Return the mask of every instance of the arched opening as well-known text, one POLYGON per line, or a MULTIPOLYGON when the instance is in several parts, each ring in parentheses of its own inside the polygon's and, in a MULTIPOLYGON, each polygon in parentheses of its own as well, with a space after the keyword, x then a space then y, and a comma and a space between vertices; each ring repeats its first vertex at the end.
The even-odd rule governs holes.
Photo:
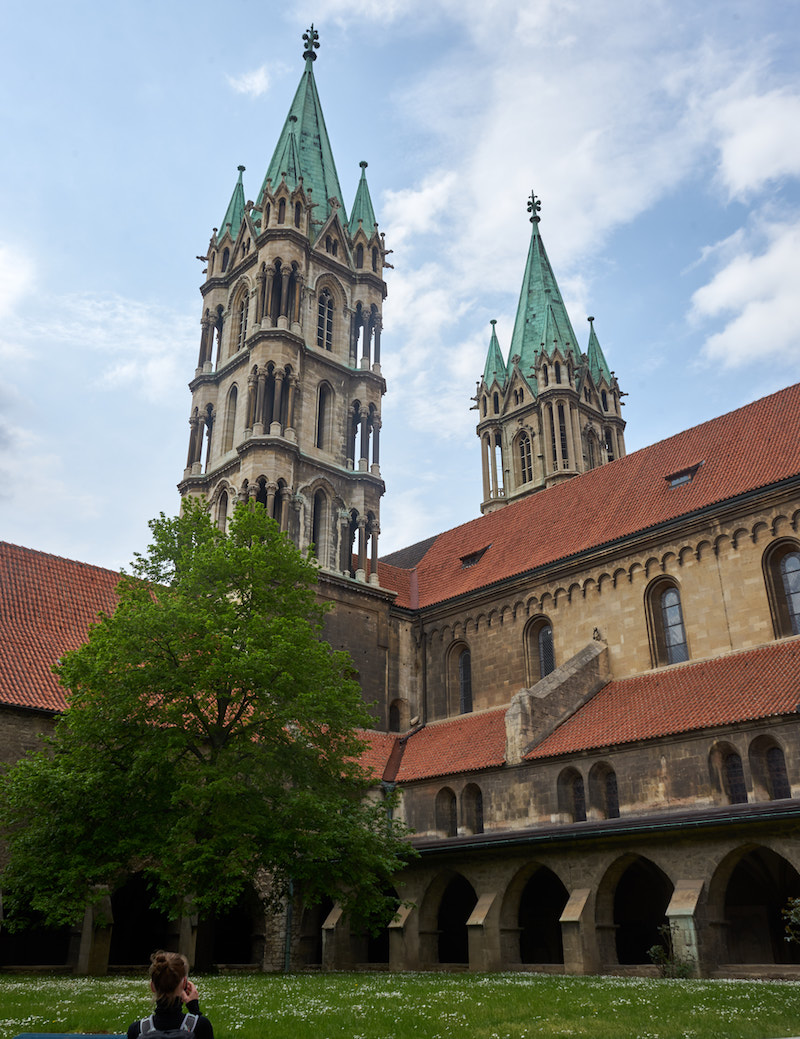
MULTIPOLYGON (((39 914, 31 912, 29 916, 31 923, 25 930, 12 933, 8 931, 5 925, 0 928, 0 967, 61 966, 67 963, 70 950, 71 927, 51 928, 44 925, 39 914)), ((7 890, 3 895, 8 896, 7 890)))
POLYGON ((449 715, 471 713, 473 708, 471 652, 469 646, 463 642, 457 642, 449 650, 447 663, 448 693, 448 711, 449 715))
POLYGON ((616 928, 616 951, 618 964, 646 964, 651 962, 647 952, 662 940, 658 929, 667 923, 666 913, 672 894, 674 886, 664 872, 651 861, 643 858, 638 858, 627 867, 618 881, 614 895, 613 908, 613 921, 616 928))
POLYGON ((245 288, 242 292, 236 308, 235 342, 232 346, 232 353, 240 351, 244 348, 247 332, 249 295, 245 288))
POLYGON ((317 348, 332 352, 333 320, 333 299, 330 291, 324 288, 319 298, 318 309, 317 348))
POLYGON ((355 259, 355 264, 356 268, 363 268, 364 258, 364 249, 363 244, 359 243, 356 248, 355 259))
POLYGON ((392 701, 389 707, 388 727, 390 732, 401 732, 406 730, 409 725, 409 704, 407 700, 399 698, 392 701))
POLYGON ((800 544, 791 539, 785 539, 770 545, 764 554, 762 564, 775 637, 778 638, 800 634, 800 544))
POLYGON ((265 915, 264 908, 254 889, 249 885, 235 904, 228 910, 203 919, 198 924, 195 958, 195 969, 208 970, 225 966, 260 966, 263 962, 265 938, 265 915))
POLYGON ((528 433, 523 431, 517 439, 517 451, 516 451, 518 470, 518 484, 523 485, 532 482, 533 477, 531 441, 528 433))
POLYGON ((541 616, 531 620, 526 627, 524 637, 527 678, 527 683, 530 688, 555 669, 555 661, 553 631, 551 623, 547 617, 541 616))
POLYGON ((595 763, 590 771, 588 783, 589 787, 589 805, 592 816, 598 818, 619 818, 619 802, 616 773, 606 762, 595 763))
POLYGON ((714 744, 709 754, 709 769, 713 784, 721 794, 724 803, 731 804, 747 803, 748 799, 747 787, 742 759, 737 749, 730 743, 722 741, 714 744))
POLYGON ((373 272, 378 272, 378 249, 373 246, 371 254, 372 264, 372 268, 373 272))
POLYGON ((223 454, 231 450, 233 446, 235 427, 238 390, 234 384, 231 388, 228 394, 226 405, 222 450, 223 454))
POLYGON ((439 835, 449 837, 457 835, 457 805, 455 793, 448 787, 444 787, 437 793, 435 803, 435 827, 439 835))
POLYGON ((230 257, 230 250, 226 247, 223 251, 221 265, 221 269, 223 273, 227 270, 228 265, 230 257))
POLYGON ((761 847, 749 851, 741 857, 731 872, 725 889, 724 912, 726 947, 726 962, 733 963, 800 963, 800 946, 785 941, 784 922, 781 913, 789 898, 800 896, 800 876, 795 868, 785 859, 769 849, 761 847))
POLYGON ((382 928, 376 933, 355 933, 351 935, 353 958, 354 962, 360 965, 364 964, 377 965, 388 965, 390 958, 390 934, 389 925, 396 915, 400 900, 399 896, 394 887, 390 886, 383 891, 383 895, 389 900, 389 904, 380 923, 382 928))
POLYGON ((572 822, 582 822, 586 820, 586 802, 584 782, 581 773, 573 767, 568 767, 561 771, 557 781, 557 799, 559 815, 563 821, 572 822))
POLYGON ((316 447, 322 450, 327 450, 330 442, 330 426, 332 390, 326 382, 319 386, 318 397, 316 432, 316 447))
POLYGON ((311 523, 311 543, 315 555, 320 564, 326 566, 328 562, 327 551, 327 532, 329 524, 328 513, 328 499, 323 490, 319 489, 315 492, 313 499, 311 523))
POLYGON ((656 667, 688 661, 689 657, 688 641, 683 616, 680 590, 676 582, 671 578, 661 577, 652 582, 645 591, 645 606, 651 655, 652 666, 656 667))
POLYGON ((175 947, 168 917, 153 907, 151 893, 143 874, 137 873, 128 878, 125 884, 111 895, 113 923, 109 954, 109 966, 140 966, 149 962, 150 955, 154 949, 168 949, 175 947))
POLYGON ((615 460, 614 438, 612 430, 607 426, 604 430, 604 440, 608 462, 615 460))
POLYGON ((294 212, 294 221, 295 227, 299 229, 301 227, 301 223, 302 209, 301 204, 299 201, 295 203, 294 212))
POLYGON ((470 783, 464 789, 461 796, 462 814, 462 823, 464 832, 468 834, 478 834, 484 832, 484 811, 482 790, 476 784, 470 783))
POLYGON ((760 800, 777 800, 791 798, 792 792, 783 749, 774 737, 767 735, 756 738, 750 745, 749 752, 750 767, 755 797, 760 800))
POLYGON ((217 526, 222 533, 227 533, 227 526, 229 506, 229 501, 227 491, 222 491, 219 496, 217 506, 217 526))
POLYGON ((286 212, 286 200, 282 198, 279 200, 278 211, 278 224, 285 224, 286 212))
POLYGON ((462 875, 456 874, 450 881, 445 889, 440 902, 437 917, 438 943, 438 961, 442 964, 469 964, 469 947, 467 922, 477 902, 477 896, 473 887, 462 875))
POLYGON ((541 867, 532 874, 523 889, 519 904, 518 917, 520 962, 524 964, 562 964, 564 960, 560 918, 569 897, 567 890, 561 880, 549 868, 541 867))
POLYGON ((328 917, 334 905, 333 900, 326 896, 318 903, 304 908, 302 912, 297 957, 299 966, 321 966, 323 959, 323 925, 328 917))

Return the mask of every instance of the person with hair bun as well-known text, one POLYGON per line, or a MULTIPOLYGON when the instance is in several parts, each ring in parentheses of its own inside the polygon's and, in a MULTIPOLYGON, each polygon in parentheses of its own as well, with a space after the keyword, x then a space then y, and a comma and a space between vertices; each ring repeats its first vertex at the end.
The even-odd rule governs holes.
POLYGON ((151 962, 149 970, 151 990, 155 1000, 155 1012, 148 1017, 132 1022, 127 1031, 127 1039, 144 1039, 148 1036, 153 1039, 180 1034, 199 1039, 213 1039, 213 1029, 210 1021, 200 1013, 198 991, 195 985, 188 977, 188 961, 181 954, 159 950, 151 954, 151 962), (183 1012, 184 1003, 187 1013, 183 1012))

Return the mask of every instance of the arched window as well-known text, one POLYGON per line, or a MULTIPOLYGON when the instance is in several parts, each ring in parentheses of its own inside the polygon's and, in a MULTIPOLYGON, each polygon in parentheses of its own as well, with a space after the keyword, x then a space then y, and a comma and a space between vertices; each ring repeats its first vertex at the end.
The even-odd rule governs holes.
POLYGON ((546 388, 549 384, 548 366, 545 364, 542 369, 543 373, 543 379, 544 385, 546 388))
POLYGON ((650 644, 652 665, 655 667, 682 662, 689 660, 689 651, 682 610, 680 592, 676 583, 667 577, 651 583, 646 592, 646 610, 650 644))
POLYGON ((554 365, 555 380, 559 385, 561 382, 561 368, 560 364, 557 360, 554 365))
POLYGON ((614 443, 614 439, 612 431, 609 427, 606 427, 604 431, 604 437, 607 456, 609 462, 614 460, 615 456, 614 443))
POLYGON ((493 406, 494 414, 499 414, 499 396, 496 391, 493 395, 493 406))
POLYGON ((528 686, 531 687, 555 669, 555 658, 552 625, 546 617, 533 618, 526 628, 524 636, 528 686))
POLYGON ((316 430, 316 447, 324 450, 328 448, 330 436, 330 419, 332 391, 328 384, 324 383, 319 386, 318 397, 317 417, 316 430))
POLYGON ((435 828, 440 835, 448 837, 457 835, 457 805, 455 793, 449 788, 444 787, 437 794, 435 804, 435 828))
POLYGON ((772 736, 763 735, 754 739, 749 748, 749 759, 755 797, 759 799, 776 800, 790 798, 792 795, 787 773, 784 751, 772 736))
POLYGON ((484 832, 483 800, 481 790, 476 784, 470 783, 465 787, 461 797, 462 811, 462 820, 464 832, 471 834, 478 834, 484 832))
POLYGON ((227 269, 230 257, 230 252, 227 247, 223 250, 221 268, 222 272, 225 272, 227 269))
POLYGON ((389 705, 389 732, 400 732, 408 727, 409 717, 409 710, 408 701, 403 699, 396 699, 389 705))
POLYGON ((332 351, 333 315, 333 299, 328 289, 323 289, 319 297, 318 312, 317 347, 328 351, 332 351))
POLYGON ((229 391, 226 404, 225 420, 222 449, 223 454, 231 450, 233 446, 236 416, 238 390, 234 384, 229 391))
POLYGON ((472 712, 472 690, 471 667, 471 655, 469 649, 464 649, 460 654, 458 660, 459 704, 459 712, 462 714, 472 712))
POLYGON ((217 505, 217 525, 220 531, 226 534, 228 513, 228 497, 227 492, 223 491, 219 497, 217 505))
POLYGON ((616 773, 606 762, 600 762, 593 766, 589 775, 589 796, 590 806, 594 814, 601 818, 619 818, 619 802, 616 773))
POLYGON ((746 803, 748 799, 741 757, 737 752, 730 750, 723 758, 723 778, 724 790, 730 804, 741 803, 746 803))
POLYGON ((285 224, 286 208, 286 199, 280 199, 278 207, 278 224, 285 224))
POLYGON ((532 469, 532 456, 530 436, 524 431, 518 438, 517 445, 519 468, 519 480, 520 484, 525 484, 531 482, 533 478, 532 469))
POLYGON ((603 411, 608 411, 608 405, 607 394, 605 390, 601 390, 601 397, 602 407, 603 411))
POLYGON ((570 464, 569 455, 565 408, 563 404, 559 403, 557 407, 561 453, 564 468, 569 468, 570 464))
POLYGON ((237 333, 235 347, 235 353, 244 348, 247 331, 248 308, 249 298, 248 292, 244 290, 238 303, 236 319, 237 322, 236 327, 237 333))
POLYGON ((378 252, 377 248, 373 247, 372 252, 372 268, 373 272, 378 272, 378 252))
POLYGON ((363 268, 364 256, 364 249, 363 244, 358 244, 356 248, 355 261, 355 266, 358 268, 363 268))
POLYGON ((295 205, 294 216, 294 221, 295 227, 299 229, 301 226, 301 221, 302 209, 301 204, 298 200, 295 205))
POLYGON ((311 542, 315 556, 322 566, 327 564, 326 556, 325 533, 327 529, 328 501, 325 493, 321 490, 317 490, 314 495, 312 507, 311 534, 311 542))
POLYGON ((264 221, 262 229, 266 229, 269 225, 270 217, 271 207, 269 202, 267 202, 264 208, 264 221))
POLYGON ((586 806, 584 782, 580 772, 571 767, 562 771, 558 778, 557 786, 558 804, 559 813, 564 821, 581 822, 586 820, 586 806))
POLYGON ((777 638, 800 634, 800 545, 793 540, 782 540, 769 546, 763 557, 763 567, 773 624, 774 633, 777 638))

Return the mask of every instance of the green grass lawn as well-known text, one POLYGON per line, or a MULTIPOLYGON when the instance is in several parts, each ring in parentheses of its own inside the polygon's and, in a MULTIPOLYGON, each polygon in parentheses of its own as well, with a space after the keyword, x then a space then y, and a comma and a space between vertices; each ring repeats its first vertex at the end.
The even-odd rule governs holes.
MULTIPOLYGON (((203 1011, 211 1018, 217 1039, 470 1039, 528 1039, 566 1036, 593 1039, 763 1039, 800 1035, 800 983, 561 977, 530 974, 373 974, 271 975, 231 975, 196 977, 203 1011)), ((125 1031, 130 1021, 151 1011, 146 976, 97 979, 31 976, 0 976, 0 1039, 8 1039, 22 1031, 125 1031)))

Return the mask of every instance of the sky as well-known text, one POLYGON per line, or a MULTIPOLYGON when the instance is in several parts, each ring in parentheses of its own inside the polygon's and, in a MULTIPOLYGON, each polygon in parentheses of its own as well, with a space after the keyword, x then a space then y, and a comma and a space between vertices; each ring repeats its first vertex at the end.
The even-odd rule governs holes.
POLYGON ((492 319, 507 357, 531 230, 525 205, 532 189, 542 201, 540 230, 581 346, 588 345, 588 314, 624 393, 629 452, 800 380, 800 6, 793 0, 300 0, 290 5, 208 0, 30 0, 4 10, 0 111, 0 539, 110 568, 124 566, 149 543, 148 518, 177 512, 188 443, 189 391, 199 348, 202 261, 243 164, 246 198, 255 198, 304 67, 302 35, 312 21, 321 36, 315 75, 348 211, 363 161, 389 257, 381 362, 388 389, 382 405, 381 470, 387 489, 381 508, 380 551, 389 552, 478 516, 482 474, 472 398, 484 364, 492 319))

